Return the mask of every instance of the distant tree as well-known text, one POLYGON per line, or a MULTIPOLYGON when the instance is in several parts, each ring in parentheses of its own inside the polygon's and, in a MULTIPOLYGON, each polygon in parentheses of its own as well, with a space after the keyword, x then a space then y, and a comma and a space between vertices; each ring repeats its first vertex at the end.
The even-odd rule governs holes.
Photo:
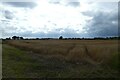
POLYGON ((18 36, 17 35, 16 40, 19 40, 21 38, 18 36))
POLYGON ((83 36, 82 40, 86 39, 84 38, 83 36))
POLYGON ((17 37, 18 36, 13 36, 12 38, 14 41, 17 37))
POLYGON ((39 40, 39 38, 36 38, 36 40, 39 40))
POLYGON ((10 40, 10 36, 9 38, 6 38, 6 40, 10 40))
POLYGON ((19 37, 21 41, 22 40, 25 39, 23 37, 19 37))
POLYGON ((62 35, 61 37, 60 35, 59 39, 63 39, 62 35))
POLYGON ((21 38, 18 36, 13 36, 12 39, 15 40, 19 40, 21 38))

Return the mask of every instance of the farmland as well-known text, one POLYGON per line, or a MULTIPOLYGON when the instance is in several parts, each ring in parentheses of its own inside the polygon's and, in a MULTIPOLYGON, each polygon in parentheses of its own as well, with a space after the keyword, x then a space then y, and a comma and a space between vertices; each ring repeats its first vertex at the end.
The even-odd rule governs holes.
POLYGON ((3 78, 42 78, 46 77, 59 78, 112 78, 117 78, 119 77, 118 72, 119 63, 118 58, 119 55, 118 50, 118 41, 116 40, 6 40, 8 41, 3 41, 3 48, 2 46, 3 52, 3 74, 3 78))

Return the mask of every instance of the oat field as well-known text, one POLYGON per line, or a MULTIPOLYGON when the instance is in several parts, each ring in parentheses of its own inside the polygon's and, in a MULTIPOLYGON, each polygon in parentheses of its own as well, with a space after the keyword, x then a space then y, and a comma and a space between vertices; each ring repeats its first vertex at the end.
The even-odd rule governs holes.
POLYGON ((118 72, 119 66, 119 58, 118 58, 120 53, 118 51, 118 41, 116 40, 9 40, 7 41, 3 41, 2 49, 3 49, 3 74, 3 78, 45 78, 43 77, 54 78, 119 78, 119 70, 118 72))

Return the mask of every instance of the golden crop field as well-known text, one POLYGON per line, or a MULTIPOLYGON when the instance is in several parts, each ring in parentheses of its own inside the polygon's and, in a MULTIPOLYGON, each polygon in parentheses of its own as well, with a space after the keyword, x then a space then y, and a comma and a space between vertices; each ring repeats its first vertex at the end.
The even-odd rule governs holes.
POLYGON ((79 41, 81 40, 24 40, 19 41, 15 40, 17 41, 10 41, 9 44, 10 44, 17 47, 22 49, 29 50, 32 52, 39 53, 37 54, 52 55, 50 56, 54 55, 59 56, 57 55, 64 57, 66 59, 75 61, 73 60, 79 60, 86 59, 86 57, 89 58, 94 61, 100 63, 98 62, 103 62, 109 60, 113 55, 117 55, 118 53, 118 42, 115 40, 104 41, 102 40, 86 40, 88 41, 84 40, 79 41))
MULTIPOLYGON (((36 57, 34 55, 47 57, 48 61, 46 61, 51 63, 53 62, 49 60, 53 59, 55 61, 54 59, 56 59, 60 60, 65 64, 70 63, 71 65, 75 64, 76 66, 81 65, 85 66, 86 65, 100 66, 106 66, 110 68, 108 69, 111 69, 106 72, 110 71, 109 74, 109 76, 107 74, 106 76, 111 77, 110 76, 114 74, 114 72, 117 72, 118 66, 118 41, 116 40, 8 40, 10 41, 6 41, 6 44, 10 46, 12 46, 22 51, 26 51, 26 52, 28 56, 32 54, 32 58, 36 57), (113 71, 113 74, 112 72, 113 71)), ((80 73, 76 71, 78 70, 79 72, 79 68, 77 68, 75 71, 73 67, 74 72, 69 72, 75 75, 77 74, 77 76, 81 77, 82 73, 81 75, 80 73)), ((52 66, 58 65, 58 63, 56 64, 54 63, 52 66)), ((3 51, 3 54, 5 54, 5 48, 3 51)), ((96 73, 95 74, 99 73, 98 72, 94 70, 96 73)), ((87 69, 83 69, 86 71, 87 71, 87 69)), ((101 71, 104 73, 104 72, 105 70, 101 71)), ((86 75, 88 74, 85 71, 86 75)), ((3 43, 3 47, 4 49, 4 45, 3 43)), ((72 77, 74 76, 70 76, 68 77, 72 77)), ((91 76, 87 76, 85 77, 89 77, 91 76)), ((60 77, 64 77, 64 74, 63 76, 60 77)), ((19 52, 20 51, 16 52, 19 53, 19 52)), ((105 75, 103 73, 104 77, 105 75)), ((107 70, 106 67, 105 69, 107 70)), ((67 72, 66 75, 68 74, 67 72)), ((55 74, 54 76, 56 77, 55 74)), ((93 76, 95 76, 94 74, 93 76)), ((4 56, 3 57, 4 59, 4 56)))

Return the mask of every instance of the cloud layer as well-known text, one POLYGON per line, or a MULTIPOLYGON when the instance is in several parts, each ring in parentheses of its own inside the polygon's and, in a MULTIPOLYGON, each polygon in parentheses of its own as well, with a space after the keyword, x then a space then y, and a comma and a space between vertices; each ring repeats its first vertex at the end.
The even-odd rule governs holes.
POLYGON ((26 37, 58 37, 61 35, 63 35, 65 37, 87 37, 106 36, 117 36, 118 34, 118 3, 116 2, 105 2, 93 3, 88 2, 88 3, 81 2, 75 1, 77 2, 59 1, 56 2, 52 1, 45 1, 41 2, 36 1, 38 2, 8 2, 0 3, 0 14, 1 12, 0 19, 0 25, 1 29, 0 31, 4 34, 1 36, 6 37, 7 37, 15 35, 26 37))
POLYGON ((115 4, 117 3, 105 3, 107 4, 103 3, 101 4, 99 4, 103 7, 102 8, 96 11, 89 11, 82 13, 87 16, 92 16, 93 17, 92 20, 87 21, 88 23, 86 27, 87 32, 90 32, 91 36, 114 36, 118 35, 118 9, 116 9, 118 8, 114 9, 112 7, 116 7, 115 4), (109 7, 108 9, 107 7, 105 11, 105 9, 103 6, 105 6, 105 5, 109 7), (102 10, 103 8, 104 10, 102 10), (111 9, 110 8, 111 6, 111 9))
POLYGON ((2 4, 6 4, 16 7, 23 7, 30 8, 34 8, 36 5, 36 3, 32 2, 5 2, 2 4))

